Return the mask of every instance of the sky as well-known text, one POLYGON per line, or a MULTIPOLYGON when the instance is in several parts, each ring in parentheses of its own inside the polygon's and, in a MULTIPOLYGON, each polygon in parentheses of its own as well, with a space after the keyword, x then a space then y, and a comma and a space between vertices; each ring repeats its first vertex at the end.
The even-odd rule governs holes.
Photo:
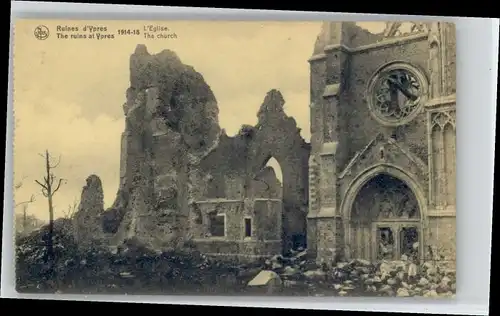
MULTIPOLYGON (((15 190, 15 204, 28 200, 33 193, 36 201, 29 204, 28 212, 42 219, 48 218, 47 203, 35 181, 44 179, 44 159, 39 155, 48 149, 55 163, 60 159, 59 165, 53 171, 56 176, 66 180, 54 197, 55 217, 64 216, 70 206, 79 200, 86 178, 93 173, 102 179, 106 208, 113 204, 119 181, 120 136, 124 129, 124 118, 122 106, 125 101, 125 92, 129 85, 129 59, 137 44, 145 44, 151 54, 167 49, 175 51, 183 63, 193 66, 211 87, 218 101, 220 126, 233 136, 243 124, 256 124, 256 114, 267 92, 272 89, 280 90, 286 102, 285 107, 287 114, 295 118, 304 138, 309 142, 309 65, 307 60, 311 57, 315 40, 320 30, 321 22, 255 22, 187 21, 105 21, 17 20, 14 30, 13 68, 14 76, 14 184, 21 187, 15 190), (107 27, 105 34, 115 34, 113 39, 58 38, 57 26, 79 27, 79 32, 60 31, 61 34, 90 34, 81 30, 86 26, 107 27), (148 25, 168 27, 168 34, 175 33, 176 38, 146 39, 142 33, 148 25), (39 41, 33 34, 39 24, 49 28, 49 37, 39 41), (119 29, 140 29, 141 35, 116 35, 119 29)), ((384 22, 364 22, 359 25, 375 33, 383 31, 384 22)), ((19 213, 23 207, 17 207, 19 213)))

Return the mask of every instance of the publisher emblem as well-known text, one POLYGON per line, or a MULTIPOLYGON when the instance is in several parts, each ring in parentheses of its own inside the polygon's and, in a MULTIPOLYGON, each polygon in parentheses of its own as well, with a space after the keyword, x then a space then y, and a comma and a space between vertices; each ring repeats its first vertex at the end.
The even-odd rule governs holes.
POLYGON ((49 30, 46 26, 42 25, 40 25, 35 28, 34 33, 35 38, 36 38, 39 40, 44 40, 48 38, 49 36, 49 30))

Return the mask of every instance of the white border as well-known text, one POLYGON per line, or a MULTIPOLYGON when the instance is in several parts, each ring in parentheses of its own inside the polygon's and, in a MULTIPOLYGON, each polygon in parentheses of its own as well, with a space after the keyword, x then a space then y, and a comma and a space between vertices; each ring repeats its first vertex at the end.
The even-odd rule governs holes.
MULTIPOLYGON (((477 315, 488 314, 489 300, 489 280, 492 219, 494 149, 498 55, 499 19, 492 19, 439 17, 439 19, 456 23, 457 41, 457 126, 457 202, 458 206, 457 227, 457 242, 458 292, 456 301, 441 300, 437 301, 423 298, 405 299, 376 298, 304 297, 219 297, 100 295, 21 295, 14 291, 13 220, 13 212, 4 211, 3 248, 1 279, 1 297, 78 300, 165 303, 174 304, 240 306, 342 310, 459 314, 477 315)), ((19 18, 35 18, 160 20, 169 19, 282 20, 339 20, 362 21, 385 20, 434 20, 438 17, 297 12, 200 8, 131 6, 121 5, 25 2, 12 3, 12 20, 19 18)), ((11 210, 13 206, 13 141, 12 62, 10 57, 6 154, 4 210, 11 210)))

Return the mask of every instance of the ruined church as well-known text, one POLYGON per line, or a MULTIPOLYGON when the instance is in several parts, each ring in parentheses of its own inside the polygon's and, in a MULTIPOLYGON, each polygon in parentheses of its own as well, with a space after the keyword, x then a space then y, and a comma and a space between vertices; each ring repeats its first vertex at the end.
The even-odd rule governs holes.
POLYGON ((243 261, 252 261, 303 247, 315 260, 328 262, 348 258, 378 259, 382 257, 397 259, 403 255, 425 260, 430 246, 439 249, 450 261, 455 259, 455 186, 455 31, 452 23, 413 23, 404 31, 405 23, 388 22, 384 33, 373 34, 351 22, 324 22, 310 58, 310 105, 310 119, 311 139, 309 144, 301 137, 295 120, 284 112, 285 99, 278 90, 269 90, 257 114, 258 122, 255 126, 243 126, 236 136, 228 136, 218 123, 218 108, 215 96, 201 75, 193 67, 184 65, 175 53, 167 50, 152 56, 142 44, 137 47, 130 60, 130 84, 123 110, 127 121, 121 144, 120 185, 114 205, 102 214, 103 237, 112 245, 133 237, 154 249, 164 249, 190 243, 207 255, 243 261), (274 157, 282 167, 282 183, 266 163, 274 157))

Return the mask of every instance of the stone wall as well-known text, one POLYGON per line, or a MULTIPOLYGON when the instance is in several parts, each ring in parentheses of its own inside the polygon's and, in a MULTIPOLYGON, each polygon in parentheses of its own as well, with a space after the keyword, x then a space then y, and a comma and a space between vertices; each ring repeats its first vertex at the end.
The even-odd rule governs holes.
MULTIPOLYGON (((428 221, 428 232, 426 238, 426 245, 435 247, 438 251, 438 254, 444 257, 440 260, 451 262, 454 266, 456 263, 456 218, 452 211, 448 216, 430 217, 428 221)), ((428 251, 426 251, 427 258, 432 260, 428 251)))
MULTIPOLYGON (((305 235, 305 216, 307 212, 307 162, 309 155, 309 146, 301 137, 294 119, 287 116, 283 110, 284 100, 279 91, 272 90, 266 95, 258 113, 259 120, 257 126, 243 126, 240 132, 232 138, 218 125, 218 109, 215 97, 203 77, 190 66, 184 65, 174 52, 165 50, 155 55, 149 54, 145 46, 139 44, 130 60, 131 83, 124 108, 127 123, 122 139, 120 186, 115 203, 102 217, 105 232, 111 236, 112 243, 119 243, 128 238, 135 237, 150 247, 157 249, 176 247, 189 238, 204 239, 203 219, 196 219, 199 211, 219 204, 227 215, 227 238, 217 243, 240 241, 237 232, 246 214, 239 205, 243 201, 251 200, 254 206, 254 222, 256 226, 256 238, 280 251, 283 238, 288 248, 292 236, 305 235), (279 183, 273 170, 264 166, 271 157, 275 157, 282 166, 284 184, 279 183)), ((260 251, 256 243, 255 250, 249 250, 248 256, 260 251)), ((204 240, 199 245, 208 245, 204 240)))
POLYGON ((233 259, 246 261, 274 255, 281 252, 282 247, 281 232, 282 203, 281 199, 254 198, 254 199, 237 200, 217 199, 194 202, 190 216, 190 231, 194 242, 200 250, 208 255, 229 259, 233 259), (224 218, 224 236, 214 236, 210 234, 210 220, 209 216, 213 211, 224 218), (251 236, 245 236, 245 219, 251 220, 251 236))
POLYGON ((95 175, 90 175, 86 180, 86 185, 83 187, 79 206, 73 218, 73 222, 75 237, 75 239, 80 247, 88 247, 94 240, 103 238, 104 237, 102 228, 99 219, 104 211, 104 208, 102 183, 99 177, 95 175))

